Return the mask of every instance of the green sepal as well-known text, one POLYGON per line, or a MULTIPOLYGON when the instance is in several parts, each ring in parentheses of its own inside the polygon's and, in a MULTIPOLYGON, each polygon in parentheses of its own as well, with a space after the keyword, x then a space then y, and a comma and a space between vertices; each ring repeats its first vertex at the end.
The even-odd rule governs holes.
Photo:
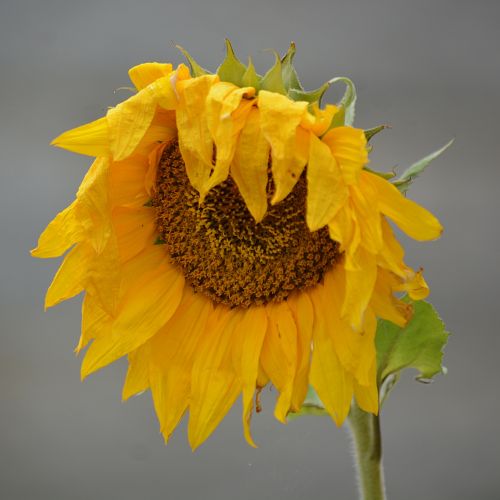
POLYGON ((356 98, 357 99, 356 91, 353 81, 346 77, 337 77, 329 80, 328 84, 331 85, 338 82, 343 82, 346 86, 345 92, 341 100, 338 104, 340 108, 333 118, 330 128, 346 125, 351 127, 354 122, 356 98))
POLYGON ((368 129, 364 131, 365 137, 367 141, 370 141, 370 139, 383 130, 391 128, 391 126, 389 125, 379 125, 379 126, 369 129, 368 129))
POLYGON ((319 88, 311 91, 307 91, 296 89, 288 89, 288 95, 292 100, 297 101, 305 101, 311 104, 317 102, 319 102, 324 94, 328 89, 330 85, 328 81, 319 88))
POLYGON ((403 193, 407 192, 412 182, 423 172, 432 161, 438 157, 452 145, 455 139, 451 139, 449 142, 439 149, 423 158, 412 165, 407 169, 403 173, 393 184, 403 193))
POLYGON ((281 59, 278 53, 274 51, 275 55, 275 63, 271 69, 264 75, 260 83, 261 90, 265 90, 285 95, 287 94, 286 90, 284 86, 283 81, 281 67, 281 59))
POLYGON ((248 65, 245 72, 242 77, 242 87, 254 87, 258 91, 260 87, 260 81, 261 77, 257 74, 251 58, 249 57, 248 65))
POLYGON ((413 309, 413 316, 405 327, 400 327, 386 320, 378 320, 376 339, 377 365, 377 381, 380 389, 391 377, 399 377, 400 372, 405 369, 412 368, 418 371, 416 379, 423 382, 430 381, 437 373, 445 373, 446 369, 442 365, 443 349, 447 342, 449 334, 446 330, 443 322, 432 305, 424 301, 413 301, 408 297, 404 297, 403 301, 412 305, 413 309))
POLYGON ((327 416, 328 414, 317 394, 313 387, 309 385, 306 397, 299 411, 289 413, 287 417, 290 420, 303 416, 307 415, 320 416, 327 416))
POLYGON ((149 200, 142 205, 145 207, 153 207, 153 199, 149 199, 149 200))
POLYGON ((295 55, 296 51, 296 47, 294 42, 291 42, 288 50, 284 57, 281 60, 281 70, 283 83, 286 91, 289 93, 290 89, 301 91, 303 88, 301 84, 296 71, 293 65, 293 59, 295 55))
POLYGON ((387 180, 393 179, 396 175, 397 174, 393 171, 387 172, 381 172, 375 171, 365 166, 363 169, 371 173, 383 178, 387 180))
POLYGON ((199 65, 192 57, 182 46, 176 44, 176 48, 183 54, 187 61, 190 67, 191 73, 193 77, 197 77, 209 74, 209 72, 199 65))
POLYGON ((164 240, 159 236, 158 235, 155 241, 154 240, 154 245, 161 245, 166 244, 166 241, 164 240))
POLYGON ((236 57, 233 48, 229 39, 225 39, 226 47, 226 56, 224 60, 217 70, 217 74, 219 75, 221 81, 233 83, 235 85, 239 87, 244 86, 242 81, 247 69, 245 65, 236 57))

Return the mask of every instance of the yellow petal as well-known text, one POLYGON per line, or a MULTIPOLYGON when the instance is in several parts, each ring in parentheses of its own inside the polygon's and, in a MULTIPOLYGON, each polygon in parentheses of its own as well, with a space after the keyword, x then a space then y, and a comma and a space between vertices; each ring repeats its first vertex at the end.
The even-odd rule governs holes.
POLYGON ((188 436, 191 447, 195 449, 211 434, 232 406, 242 388, 241 383, 233 369, 231 356, 234 333, 242 318, 242 311, 224 308, 224 312, 220 317, 214 328, 207 328, 203 344, 199 346, 192 372, 192 380, 190 414, 188 429, 188 436))
POLYGON ((282 95, 266 91, 260 91, 258 98, 258 105, 260 112, 262 130, 272 149, 272 171, 276 189, 272 201, 273 205, 282 200, 290 193, 297 182, 307 162, 307 158, 297 154, 297 130, 307 110, 307 102, 294 102, 282 95))
POLYGON ((99 119, 84 125, 65 132, 54 139, 50 144, 76 153, 92 156, 106 156, 110 154, 110 141, 107 117, 103 117, 99 119))
POLYGON ((241 131, 231 167, 231 175, 236 183, 249 211, 257 222, 260 222, 265 216, 267 209, 267 199, 268 165, 270 148, 261 131, 260 124, 259 110, 253 107, 248 116, 246 123, 241 131))
POLYGON ((158 166, 162 155, 166 146, 166 142, 162 144, 159 144, 152 150, 148 156, 148 166, 146 174, 144 180, 144 187, 149 196, 152 198, 156 188, 156 179, 158 166))
POLYGON ((233 358, 235 358, 236 370, 240 377, 243 383, 243 398, 242 419, 245 439, 251 446, 256 447, 250 432, 250 422, 253 405, 253 398, 256 388, 259 366, 259 360, 266 331, 268 322, 265 307, 254 307, 247 309, 237 329, 238 337, 233 350, 233 358))
POLYGON ((359 174, 364 166, 368 163, 368 155, 366 147, 366 139, 363 130, 350 127, 337 127, 329 131, 322 139, 330 148, 339 165, 344 177, 346 184, 353 184, 357 183, 359 174))
POLYGON ((142 206, 148 201, 149 197, 145 187, 144 182, 148 167, 147 159, 140 159, 133 157, 123 161, 111 163, 109 175, 109 198, 112 206, 142 206))
POLYGON ((228 82, 219 82, 212 86, 206 100, 206 116, 208 128, 213 139, 216 150, 216 160, 212 173, 204 185, 200 194, 201 202, 211 188, 226 180, 229 173, 229 167, 233 158, 239 133, 243 127, 247 117, 252 107, 252 100, 248 99, 254 95, 255 89, 251 87, 238 88, 228 82))
POLYGON ((401 327, 405 326, 411 316, 412 310, 411 306, 402 302, 394 297, 393 292, 396 288, 396 281, 394 276, 386 270, 379 267, 377 273, 377 278, 373 294, 370 303, 377 316, 384 319, 392 322, 401 327))
POLYGON ((132 208, 130 207, 118 207, 113 210, 112 216, 113 218, 113 225, 116 232, 117 243, 120 255, 120 260, 123 262, 127 261, 136 255, 149 245, 154 243, 156 236, 156 225, 154 209, 147 207, 132 208))
POLYGON ((61 255, 71 246, 82 239, 84 234, 84 229, 78 219, 76 212, 76 206, 78 202, 75 200, 72 204, 62 211, 53 219, 42 233, 39 238, 37 247, 30 252, 33 257, 46 258, 57 257, 61 255))
POLYGON ((211 88, 219 79, 216 75, 206 75, 201 77, 180 81, 177 86, 179 94, 179 105, 176 115, 179 138, 179 147, 185 164, 188 177, 192 186, 200 192, 206 184, 213 168, 213 141, 206 122, 205 107, 207 97, 211 88))
POLYGON ((153 399, 160 423, 160 429, 167 441, 179 422, 190 402, 191 372, 195 356, 206 327, 207 320, 212 310, 211 301, 199 294, 195 294, 190 287, 186 286, 181 304, 174 315, 152 340, 152 349, 154 370, 152 376, 152 387, 153 399))
POLYGON ((75 352, 79 353, 88 343, 91 340, 104 337, 111 331, 112 317, 105 312, 100 305, 100 301, 90 293, 87 292, 84 297, 82 308, 82 326, 80 340, 75 352))
POLYGON ((108 110, 107 117, 110 139, 110 149, 115 161, 123 160, 132 154, 144 136, 152 121, 157 108, 158 98, 158 92, 149 85, 125 101, 108 110))
POLYGON ((336 214, 332 220, 328 223, 329 232, 331 239, 341 244, 340 250, 351 254, 355 253, 361 242, 361 238, 360 229, 354 211, 349 204, 345 204, 336 214))
POLYGON ((262 350, 261 359, 262 366, 274 385, 280 393, 275 408, 274 415, 281 423, 286 423, 286 417, 290 409, 293 391, 293 386, 297 365, 297 328, 291 310, 285 301, 279 304, 267 305, 268 321, 268 327, 262 350))
POLYGON ((352 205, 356 213, 356 220, 360 230, 361 244, 365 249, 374 254, 378 254, 381 250, 383 245, 383 240, 381 224, 381 215, 378 208, 378 201, 376 191, 366 184, 355 185, 350 187, 352 205))
POLYGON ((354 393, 356 401, 360 408, 366 412, 376 414, 378 413, 379 406, 378 401, 378 391, 376 382, 376 378, 374 375, 374 383, 367 386, 361 385, 354 380, 354 393))
POLYGON ((99 301, 102 308, 112 315, 116 312, 116 308, 119 300, 121 272, 117 242, 114 234, 110 234, 106 244, 99 252, 98 256, 91 261, 87 269, 86 282, 86 289, 94 295, 99 301))
POLYGON ((374 174, 367 172, 363 172, 365 179, 373 184, 378 192, 380 211, 392 219, 398 226, 403 231, 415 240, 422 241, 436 239, 441 235, 443 228, 437 219, 428 211, 416 203, 406 198, 399 192, 397 188, 384 179, 374 174))
POLYGON ((346 284, 345 297, 342 309, 342 315, 356 331, 360 331, 362 327, 364 313, 371 298, 375 284, 377 273, 377 268, 375 256, 360 247, 354 256, 346 255, 346 284))
POLYGON ((404 278, 406 275, 407 267, 404 263, 404 249, 397 240, 391 227, 385 217, 382 217, 381 226, 383 237, 383 248, 379 256, 380 264, 383 267, 404 278))
POLYGON ((167 76, 171 73, 173 69, 172 65, 168 63, 148 62, 132 67, 129 71, 129 78, 138 90, 142 89, 159 78, 167 76))
POLYGON ((164 265, 157 270, 154 276, 141 282, 132 290, 130 290, 120 306, 119 312, 113 324, 110 335, 95 340, 87 352, 82 365, 82 378, 87 375, 127 354, 146 342, 172 317, 180 302, 184 285, 184 279, 181 273, 168 265, 164 265))
POLYGON ((337 425, 341 425, 348 414, 353 393, 353 376, 345 370, 338 358, 333 339, 329 332, 330 330, 326 316, 325 305, 321 300, 317 300, 317 294, 322 291, 317 288, 323 286, 318 284, 311 294, 315 317, 313 333, 313 350, 310 374, 310 382, 316 391, 325 408, 337 425))
POLYGON ((332 155, 328 146, 323 143, 315 135, 311 134, 310 143, 309 161, 307 167, 307 214, 306 218, 308 227, 312 231, 317 230, 329 223, 345 202, 348 192, 336 161, 332 155))
POLYGON ((312 104, 312 113, 307 113, 303 118, 301 125, 305 128, 312 131, 316 136, 321 137, 329 128, 334 116, 339 110, 338 106, 327 104, 324 109, 320 109, 317 103, 312 104))
POLYGON ((310 299, 306 292, 302 292, 292 295, 288 300, 291 309, 297 326, 298 344, 298 362, 292 397, 292 409, 297 412, 302 405, 307 393, 309 381, 309 373, 312 343, 312 334, 314 319, 314 310, 310 299))
POLYGON ((62 301, 75 296, 81 292, 85 286, 88 267, 91 259, 95 258, 95 253, 87 243, 82 243, 77 245, 66 255, 51 284, 47 292, 45 300, 45 307, 46 309, 55 305, 62 301))
POLYGON ((417 272, 410 271, 409 275, 410 275, 406 282, 402 283, 404 284, 397 289, 401 291, 406 291, 413 300, 423 300, 428 296, 429 292, 429 288, 423 276, 423 271, 421 270, 417 272))
POLYGON ((122 400, 124 401, 135 395, 144 391, 150 386, 149 377, 149 371, 151 351, 151 343, 148 342, 131 352, 128 356, 128 369, 122 393, 122 400))

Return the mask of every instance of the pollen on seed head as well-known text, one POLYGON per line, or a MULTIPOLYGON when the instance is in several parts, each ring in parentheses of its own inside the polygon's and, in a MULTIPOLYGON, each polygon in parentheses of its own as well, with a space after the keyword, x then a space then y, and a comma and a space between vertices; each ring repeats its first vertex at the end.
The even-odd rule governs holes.
MULTIPOLYGON (((263 221, 256 223, 246 206, 235 183, 230 177, 207 194, 202 204, 198 204, 199 194, 190 184, 177 141, 173 141, 166 146, 159 164, 153 205, 156 209, 157 230, 173 263, 182 269, 187 281, 196 292, 203 293, 214 301, 232 307, 247 307, 285 300, 292 292, 316 285, 333 265, 339 256, 338 244, 330 239, 327 228, 310 233, 305 220, 306 182, 304 175, 300 178, 292 192, 282 202, 270 207, 263 221)), ((272 198, 273 184, 270 174, 268 185, 268 197, 272 198)))

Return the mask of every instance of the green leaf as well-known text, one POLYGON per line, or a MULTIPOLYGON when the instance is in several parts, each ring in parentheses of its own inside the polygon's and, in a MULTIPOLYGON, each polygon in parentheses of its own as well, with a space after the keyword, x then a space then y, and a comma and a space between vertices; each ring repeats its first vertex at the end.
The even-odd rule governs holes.
POLYGON ((279 54, 275 51, 275 63, 271 69, 265 74, 260 83, 260 89, 281 94, 286 95, 286 91, 283 82, 282 74, 281 69, 281 60, 279 54))
POLYGON ((401 192, 406 193, 408 190, 411 184, 427 167, 432 161, 438 157, 452 145, 455 139, 451 139, 450 141, 441 148, 418 161, 412 165, 406 170, 403 173, 400 178, 395 181, 394 184, 401 192))
POLYGON ((192 76, 194 77, 198 77, 204 75, 209 74, 209 72, 200 66, 192 57, 182 46, 176 44, 176 48, 184 55, 187 60, 190 67, 192 76))
POLYGON ((293 59, 295 55, 296 51, 296 47, 294 42, 291 42, 288 50, 286 54, 281 61, 281 66, 282 78, 285 89, 288 91, 291 89, 300 90, 304 90, 301 84, 296 71, 293 65, 293 59))
POLYGON ((356 98, 357 100, 356 90, 353 82, 349 78, 343 77, 337 77, 329 80, 328 84, 331 85, 338 82, 342 82, 346 84, 346 90, 339 104, 340 110, 333 118, 331 128, 344 125, 351 126, 354 122, 356 98))
POLYGON ((230 40, 226 39, 225 41, 226 45, 226 56, 224 60, 217 70, 217 73, 222 81, 229 82, 241 87, 243 78, 247 70, 246 66, 237 58, 232 47, 230 40))
MULTIPOLYGON (((402 328, 388 321, 379 319, 376 333, 377 371, 377 382, 381 406, 399 379, 401 372, 406 369, 412 368, 418 371, 417 380, 421 382, 428 382, 438 373, 446 373, 446 368, 442 365, 443 351, 448 339, 449 333, 445 331, 445 326, 432 305, 424 301, 413 301, 405 296, 404 301, 412 304, 414 310, 413 315, 406 327, 402 328)), ((306 415, 328 415, 323 405, 313 388, 310 386, 303 405, 299 411, 289 415, 290 419, 306 415)))
POLYGON ((248 65, 246 70, 242 77, 242 86, 247 87, 254 87, 258 91, 260 87, 260 78, 256 71, 251 58, 249 57, 248 65))
POLYGON ((369 129, 368 129, 364 131, 366 140, 369 141, 374 136, 380 132, 386 129, 391 128, 390 125, 379 125, 379 126, 369 129))
POLYGON ((377 365, 377 375, 379 387, 392 375, 398 376, 401 371, 408 368, 413 368, 418 371, 417 380, 424 381, 429 380, 437 374, 445 371, 442 365, 443 349, 446 344, 449 334, 445 331, 445 326, 432 305, 424 301, 413 301, 405 296, 405 301, 412 304, 414 310, 413 315, 406 327, 402 328, 388 321, 379 320, 376 337, 377 365))

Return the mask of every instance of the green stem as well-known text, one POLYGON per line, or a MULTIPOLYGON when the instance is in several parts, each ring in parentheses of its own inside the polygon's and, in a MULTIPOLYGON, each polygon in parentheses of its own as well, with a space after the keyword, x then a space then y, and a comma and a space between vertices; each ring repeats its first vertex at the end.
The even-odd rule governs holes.
POLYGON ((355 461, 358 474, 361 500, 386 500, 383 469, 382 464, 382 447, 379 417, 363 411, 353 401, 349 418, 349 422, 355 443, 356 453, 355 461))

